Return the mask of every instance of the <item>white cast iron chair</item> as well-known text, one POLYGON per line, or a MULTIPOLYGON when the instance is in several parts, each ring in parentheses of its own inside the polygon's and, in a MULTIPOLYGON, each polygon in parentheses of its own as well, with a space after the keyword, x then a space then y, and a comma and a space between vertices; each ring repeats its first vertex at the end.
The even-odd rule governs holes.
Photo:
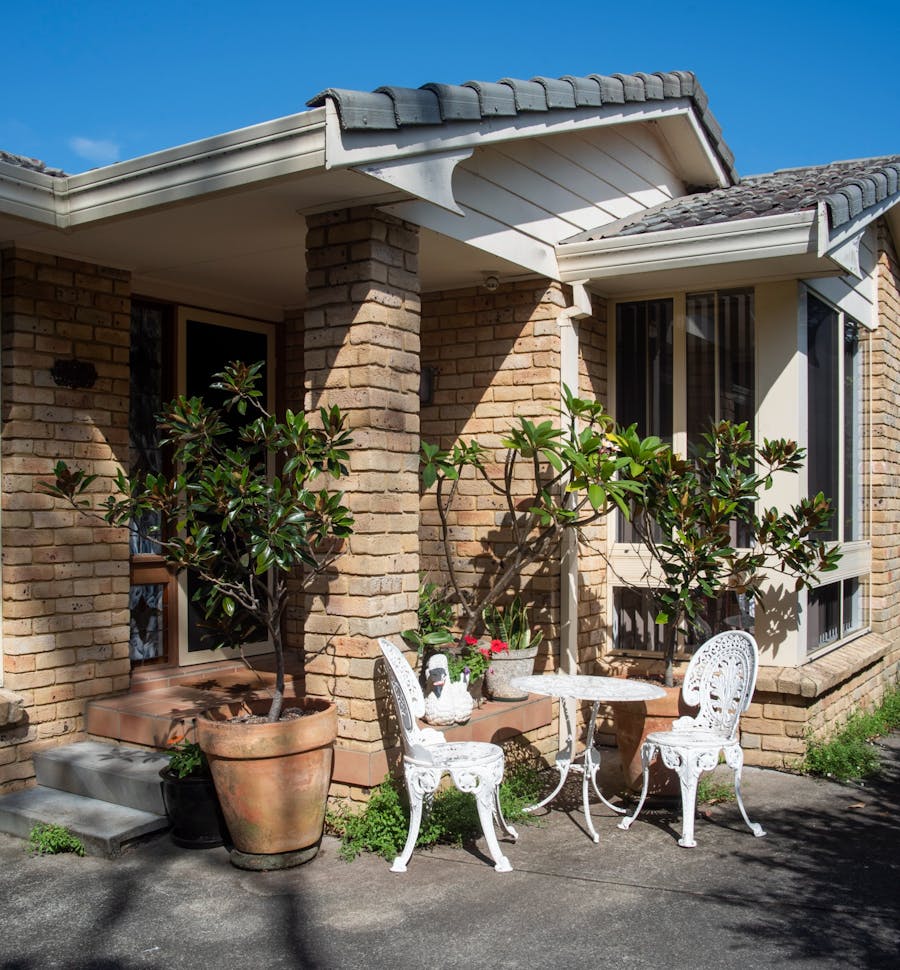
POLYGON ((670 731, 660 731, 649 734, 642 747, 643 784, 640 799, 633 814, 619 823, 619 828, 627 830, 640 813, 647 795, 650 765, 658 754, 666 766, 676 771, 680 782, 682 801, 682 835, 678 843, 685 847, 695 847, 694 828, 697 787, 701 773, 716 768, 721 752, 734 772, 734 785, 738 806, 745 822, 756 837, 764 836, 765 832, 759 824, 750 821, 743 803, 740 785, 743 757, 737 734, 740 716, 749 706, 757 676, 758 650, 755 640, 746 632, 730 631, 713 636, 697 650, 689 664, 682 689, 682 696, 687 705, 700 707, 696 716, 676 718, 670 731))
POLYGON ((504 831, 515 840, 518 836, 516 830, 505 821, 500 807, 499 789, 504 769, 504 754, 501 746, 485 742, 447 742, 442 732, 418 725, 417 719, 423 716, 425 709, 424 696, 414 671, 398 648, 389 640, 381 638, 379 644, 384 657, 402 736, 405 780, 410 802, 410 821, 407 839, 402 852, 394 861, 390 871, 405 872, 419 833, 424 802, 430 802, 444 775, 449 774, 455 786, 461 791, 474 794, 482 830, 497 871, 506 872, 512 868, 507 858, 502 854, 494 829, 495 816, 504 831))

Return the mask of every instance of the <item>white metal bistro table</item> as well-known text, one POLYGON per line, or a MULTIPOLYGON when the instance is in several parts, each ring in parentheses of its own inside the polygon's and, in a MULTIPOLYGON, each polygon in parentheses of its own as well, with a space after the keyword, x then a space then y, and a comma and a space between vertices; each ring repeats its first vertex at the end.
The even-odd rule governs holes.
POLYGON ((600 764, 600 753, 593 743, 596 720, 600 703, 613 703, 621 701, 644 701, 663 697, 666 693, 660 686, 624 678, 560 674, 545 674, 515 677, 510 681, 513 686, 525 692, 560 698, 566 722, 567 737, 566 746, 556 755, 556 767, 560 775, 556 788, 540 802, 524 810, 531 813, 550 803, 560 792, 570 771, 583 773, 582 794, 586 825, 595 843, 599 842, 599 837, 593 825, 589 809, 589 780, 599 798, 616 813, 624 814, 626 810, 610 803, 599 789, 596 779, 600 764), (576 755, 574 719, 567 700, 593 701, 584 751, 576 755), (574 763, 580 758, 581 764, 574 763))

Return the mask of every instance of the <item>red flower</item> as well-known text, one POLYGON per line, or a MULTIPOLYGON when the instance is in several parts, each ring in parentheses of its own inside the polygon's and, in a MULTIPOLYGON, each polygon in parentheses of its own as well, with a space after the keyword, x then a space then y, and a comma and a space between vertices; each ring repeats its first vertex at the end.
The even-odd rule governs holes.
POLYGON ((480 647, 479 652, 486 658, 490 658, 491 654, 491 649, 487 647, 480 647))
POLYGON ((494 639, 491 641, 490 648, 491 652, 495 654, 504 652, 509 650, 507 643, 498 639, 494 639))
POLYGON ((478 638, 467 634, 464 638, 465 642, 468 646, 475 646, 478 642, 478 638))

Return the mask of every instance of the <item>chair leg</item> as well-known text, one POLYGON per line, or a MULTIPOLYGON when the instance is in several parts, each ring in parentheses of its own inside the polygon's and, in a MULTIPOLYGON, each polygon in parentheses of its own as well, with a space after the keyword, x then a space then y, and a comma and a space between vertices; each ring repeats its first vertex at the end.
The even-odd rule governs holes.
POLYGON ((491 855, 495 863, 495 870, 499 872, 507 872, 513 870, 509 860, 503 855, 499 845, 494 827, 494 819, 495 803, 498 807, 498 786, 490 784, 487 778, 482 777, 478 786, 474 793, 481 827, 491 855))
POLYGON ((694 828, 696 809, 696 799, 700 770, 696 763, 695 757, 691 755, 682 756, 681 764, 676 767, 680 783, 682 806, 682 834, 677 843, 683 847, 695 847, 694 828))
POLYGON ((649 785, 649 768, 656 754, 656 745, 651 742, 645 742, 642 746, 641 752, 642 766, 642 791, 636 809, 632 815, 621 820, 618 824, 618 828, 624 830, 628 830, 640 813, 646 799, 649 785))
POLYGON ((503 813, 500 801, 499 790, 499 786, 493 787, 493 813, 501 829, 511 837, 515 842, 518 838, 518 834, 516 829, 507 822, 503 813))
POLYGON ((423 813, 423 804, 427 799, 429 804, 440 781, 441 773, 432 769, 422 769, 407 765, 405 769, 405 778, 410 807, 410 820, 406 842, 400 855, 395 858, 390 871, 395 872, 406 872, 408 862, 415 847, 419 832, 423 813))
POLYGON ((408 833, 405 845, 400 855, 395 858, 390 871, 395 872, 406 872, 408 863, 416 843, 421 823, 423 802, 423 797, 421 793, 416 792, 412 789, 408 789, 410 804, 410 817, 408 833))
POLYGON ((737 803, 742 816, 747 826, 755 837, 762 837, 766 834, 761 825, 750 820, 744 805, 741 788, 741 779, 743 763, 743 753, 741 747, 734 747, 725 751, 726 762, 734 771, 734 785, 737 803))

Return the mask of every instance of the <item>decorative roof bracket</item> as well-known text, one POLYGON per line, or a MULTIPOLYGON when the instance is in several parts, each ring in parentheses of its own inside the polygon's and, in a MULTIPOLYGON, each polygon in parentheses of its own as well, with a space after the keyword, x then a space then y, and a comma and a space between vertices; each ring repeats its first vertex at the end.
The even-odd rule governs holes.
POLYGON ((452 187, 452 177, 456 165, 472 156, 474 149, 462 149, 411 158, 401 158, 394 161, 385 161, 356 167, 355 170, 380 180, 393 187, 401 189, 420 199, 424 200, 460 216, 466 215, 456 201, 452 187))

